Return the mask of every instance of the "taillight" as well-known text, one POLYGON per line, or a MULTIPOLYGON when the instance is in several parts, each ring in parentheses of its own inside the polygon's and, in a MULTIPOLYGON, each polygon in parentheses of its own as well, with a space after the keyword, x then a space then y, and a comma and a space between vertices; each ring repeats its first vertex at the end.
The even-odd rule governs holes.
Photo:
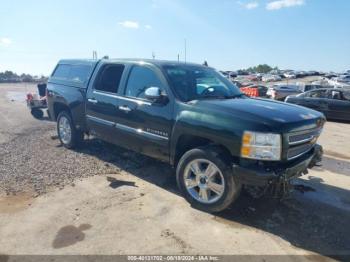
POLYGON ((27 99, 27 101, 29 101, 33 100, 33 95, 31 93, 27 93, 26 97, 27 99))

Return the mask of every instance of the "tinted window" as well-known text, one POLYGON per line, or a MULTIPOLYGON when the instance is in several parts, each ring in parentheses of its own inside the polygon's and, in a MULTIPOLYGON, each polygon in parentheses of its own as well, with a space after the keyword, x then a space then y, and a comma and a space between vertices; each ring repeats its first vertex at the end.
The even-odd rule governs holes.
POLYGON ((62 64, 58 65, 54 73, 53 74, 53 78, 64 80, 73 81, 84 83, 88 78, 90 74, 91 68, 91 66, 87 65, 75 65, 62 64))
POLYGON ((104 67, 103 66, 102 72, 98 81, 95 87, 96 90, 105 91, 103 92, 117 93, 124 68, 124 65, 108 65, 104 67))
POLYGON ((163 67, 165 71, 171 86, 181 100, 186 101, 198 99, 213 98, 220 98, 241 95, 240 90, 230 81, 214 70, 210 68, 206 67, 186 65, 170 65, 163 67))
POLYGON ((327 97, 326 92, 326 90, 317 90, 313 91, 309 92, 309 93, 308 97, 315 98, 325 98, 327 97))
POLYGON ((329 94, 329 98, 331 99, 342 100, 342 93, 339 91, 334 91, 330 90, 329 94))
POLYGON ((314 86, 309 85, 305 85, 305 87, 304 91, 307 92, 305 91, 309 91, 315 88, 312 87, 314 86))
POLYGON ((125 92, 125 95, 130 97, 145 98, 145 90, 150 87, 157 87, 161 88, 162 87, 162 83, 161 82, 155 73, 151 69, 144 67, 138 66, 134 66, 130 74, 125 92))
POLYGON ((72 65, 69 74, 69 80, 74 81, 81 82, 83 83, 87 81, 90 74, 91 68, 90 66, 86 65, 72 65))
POLYGON ((53 74, 54 79, 55 78, 64 79, 68 79, 69 74, 70 70, 70 65, 69 65, 62 64, 58 65, 53 74))

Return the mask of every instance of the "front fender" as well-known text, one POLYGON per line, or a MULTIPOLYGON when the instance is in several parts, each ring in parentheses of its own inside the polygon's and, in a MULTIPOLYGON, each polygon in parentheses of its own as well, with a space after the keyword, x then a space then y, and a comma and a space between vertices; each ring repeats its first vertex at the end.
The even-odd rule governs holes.
POLYGON ((176 150, 177 146, 182 136, 192 136, 206 139, 214 143, 225 147, 230 152, 232 156, 239 156, 240 151, 242 131, 239 129, 234 130, 232 124, 229 120, 208 113, 184 110, 179 113, 174 124, 170 141, 170 163, 175 164, 176 150))

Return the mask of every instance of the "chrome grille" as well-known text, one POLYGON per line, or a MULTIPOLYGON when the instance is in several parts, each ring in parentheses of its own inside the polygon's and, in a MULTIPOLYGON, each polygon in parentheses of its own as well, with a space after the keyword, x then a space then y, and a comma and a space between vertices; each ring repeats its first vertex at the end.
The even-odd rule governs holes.
POLYGON ((316 142, 317 139, 320 134, 322 129, 320 128, 318 129, 309 130, 302 132, 300 132, 296 134, 290 134, 288 137, 288 141, 289 147, 287 153, 287 159, 290 160, 298 157, 310 151, 313 147, 316 142))
POLYGON ((300 145, 293 147, 288 150, 287 157, 288 159, 292 159, 302 155, 303 154, 307 152, 311 149, 313 148, 314 144, 308 143, 306 144, 300 145))
POLYGON ((314 137, 315 136, 311 133, 306 133, 308 134, 302 134, 289 136, 289 143, 290 145, 299 144, 305 143, 311 141, 314 137))

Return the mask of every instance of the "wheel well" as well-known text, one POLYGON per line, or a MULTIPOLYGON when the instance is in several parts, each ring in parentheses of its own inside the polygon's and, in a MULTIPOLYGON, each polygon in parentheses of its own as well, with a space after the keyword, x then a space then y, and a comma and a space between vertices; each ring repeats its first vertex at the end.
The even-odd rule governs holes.
POLYGON ((178 140, 176 146, 174 161, 174 166, 176 166, 178 162, 183 155, 183 154, 192 149, 200 147, 212 145, 222 151, 227 159, 231 159, 231 154, 229 150, 224 146, 216 143, 209 139, 201 137, 190 135, 182 135, 178 140))
POLYGON ((60 103, 54 103, 53 110, 54 108, 54 116, 57 121, 57 118, 60 112, 61 113, 62 111, 66 111, 70 112, 69 107, 64 104, 60 103))

